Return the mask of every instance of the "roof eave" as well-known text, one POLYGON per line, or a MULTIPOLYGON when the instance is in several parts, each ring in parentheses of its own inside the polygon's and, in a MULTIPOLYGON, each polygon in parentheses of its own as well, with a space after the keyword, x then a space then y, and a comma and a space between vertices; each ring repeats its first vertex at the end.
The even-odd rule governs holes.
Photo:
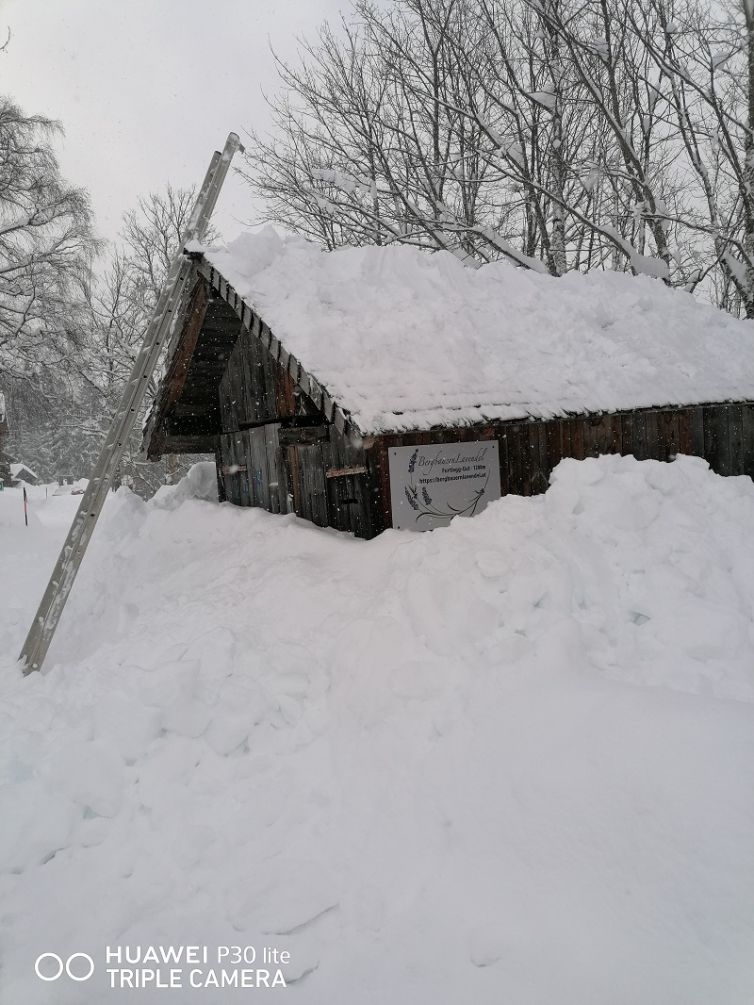
POLYGON ((251 305, 222 274, 215 266, 202 255, 197 262, 197 273, 205 278, 210 286, 229 306, 249 331, 262 341, 263 346, 280 366, 286 369, 295 383, 342 435, 352 434, 363 435, 362 431, 347 409, 332 396, 327 389, 293 354, 288 351, 251 305))

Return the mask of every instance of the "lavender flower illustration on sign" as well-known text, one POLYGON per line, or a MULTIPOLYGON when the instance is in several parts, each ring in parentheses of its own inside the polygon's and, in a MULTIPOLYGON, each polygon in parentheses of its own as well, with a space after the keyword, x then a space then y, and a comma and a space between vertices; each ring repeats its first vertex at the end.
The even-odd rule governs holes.
POLYGON ((445 525, 457 516, 473 516, 491 500, 499 498, 501 490, 498 445, 495 441, 464 441, 466 442, 418 445, 391 448, 389 452, 390 474, 390 488, 394 527, 420 530, 445 525))

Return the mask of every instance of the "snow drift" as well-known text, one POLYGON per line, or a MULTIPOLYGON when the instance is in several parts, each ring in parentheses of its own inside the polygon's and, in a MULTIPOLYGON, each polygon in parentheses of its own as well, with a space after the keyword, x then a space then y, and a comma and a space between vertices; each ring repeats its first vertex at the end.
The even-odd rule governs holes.
POLYGON ((146 504, 123 490, 110 500, 49 658, 49 672, 20 681, 12 661, 65 527, 50 514, 70 499, 38 500, 28 538, 11 513, 12 492, 0 496, 0 536, 19 578, 5 576, 3 693, 0 807, 0 999, 29 1005, 87 1005, 111 1000, 238 1002, 253 991, 107 992, 101 962, 105 945, 267 944, 291 951, 286 990, 266 991, 303 1003, 593 1005, 749 1003, 754 995, 754 671, 754 486, 748 478, 719 479, 699 460, 681 458, 672 465, 608 457, 560 464, 548 494, 532 499, 505 497, 477 517, 424 536, 390 531, 369 543, 285 517, 207 502, 204 472, 146 504), (45 951, 90 953, 99 965, 91 982, 45 984, 34 977, 34 959, 45 951))

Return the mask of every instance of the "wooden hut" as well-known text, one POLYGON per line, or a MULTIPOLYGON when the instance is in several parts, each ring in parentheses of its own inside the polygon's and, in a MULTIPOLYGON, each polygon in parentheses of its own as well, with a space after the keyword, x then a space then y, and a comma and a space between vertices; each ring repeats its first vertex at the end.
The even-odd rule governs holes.
POLYGON ((38 485, 40 480, 38 475, 26 465, 20 462, 14 462, 9 464, 10 476, 10 483, 11 487, 20 487, 23 483, 34 486, 38 485))
POLYGON ((505 262, 470 270, 448 253, 432 254, 408 247, 349 248, 327 253, 300 239, 283 239, 270 231, 242 237, 226 250, 196 249, 191 252, 195 277, 192 296, 180 310, 159 391, 144 431, 147 454, 214 452, 221 500, 299 517, 369 538, 389 527, 427 529, 445 524, 457 513, 474 514, 490 500, 509 493, 529 495, 546 491, 551 472, 561 459, 619 453, 668 461, 680 452, 704 457, 720 475, 754 474, 754 327, 649 278, 607 273, 554 278, 514 269, 505 262))

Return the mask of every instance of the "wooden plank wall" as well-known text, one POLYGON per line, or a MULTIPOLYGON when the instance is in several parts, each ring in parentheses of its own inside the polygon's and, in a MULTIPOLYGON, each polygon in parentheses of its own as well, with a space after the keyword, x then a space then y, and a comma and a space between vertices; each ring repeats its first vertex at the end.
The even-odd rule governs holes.
POLYGON ((276 423, 224 434, 219 439, 218 464, 224 498, 235 504, 259 506, 276 513, 292 512, 320 526, 329 526, 365 537, 373 537, 373 501, 369 490, 363 448, 350 444, 330 423, 312 427, 286 427, 276 423))
POLYGON ((298 403, 293 378, 270 355, 256 336, 243 327, 232 352, 220 385, 220 405, 224 432, 228 432, 294 417, 297 413, 298 403))
POLYGON ((239 505, 259 506, 276 513, 292 512, 320 526, 329 526, 369 539, 391 524, 388 449, 394 446, 496 439, 499 444, 502 494, 534 495, 546 491, 552 470, 565 456, 578 459, 610 453, 632 454, 639 459, 671 460, 678 452, 704 457, 716 472, 727 475, 746 474, 754 478, 754 403, 690 407, 685 409, 654 409, 542 421, 509 422, 390 435, 371 439, 366 447, 350 441, 328 423, 302 427, 278 422, 221 435, 218 455, 225 498, 239 505))
POLYGON ((324 401, 321 388, 313 400, 308 379, 298 386, 293 375, 300 379, 300 366, 293 366, 288 353, 278 347, 279 360, 272 356, 264 341, 264 330, 255 321, 251 331, 243 326, 226 366, 218 391, 223 430, 217 449, 221 496, 236 504, 260 506, 273 512, 292 512, 321 526, 331 526, 364 537, 372 537, 376 494, 368 487, 363 447, 351 444, 334 423, 327 422, 320 407, 324 401))
POLYGON ((288 497, 285 482, 281 482, 280 448, 278 441, 279 423, 226 434, 219 437, 218 464, 225 499, 237 505, 261 507, 275 513, 288 512, 288 497))
POLYGON ((374 534, 392 525, 389 484, 388 448, 395 446, 496 439, 499 445, 501 470, 501 494, 533 495, 546 491, 552 470, 565 456, 580 459, 601 454, 618 453, 644 459, 670 460, 679 453, 704 457, 716 473, 724 475, 746 474, 754 479, 754 402, 661 409, 651 409, 549 420, 494 423, 477 426, 392 435, 376 438, 366 457, 370 485, 374 491, 372 514, 374 534))

